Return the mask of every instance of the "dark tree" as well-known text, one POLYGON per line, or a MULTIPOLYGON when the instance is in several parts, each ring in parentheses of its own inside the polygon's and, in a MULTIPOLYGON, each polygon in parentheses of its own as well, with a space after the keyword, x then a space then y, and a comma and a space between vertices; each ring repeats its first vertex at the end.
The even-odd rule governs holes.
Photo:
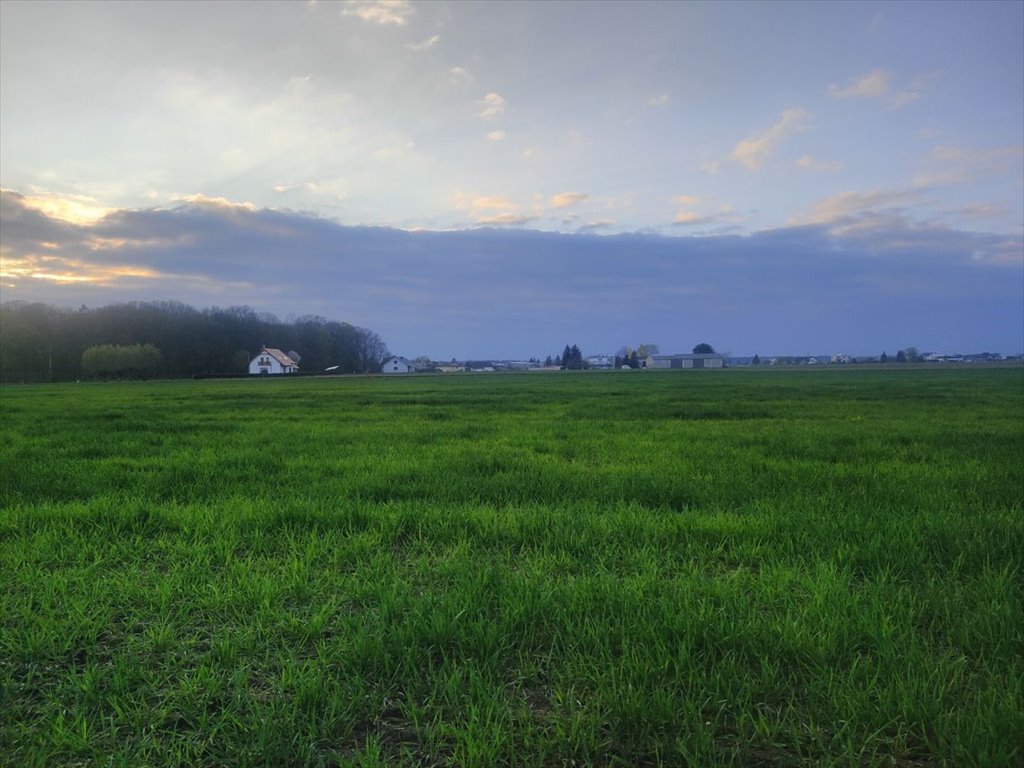
POLYGON ((698 343, 693 349, 693 354, 713 354, 715 351, 713 347, 709 344, 705 343, 698 343))
POLYGON ((903 350, 898 350, 896 358, 896 362, 901 363, 907 362, 907 357, 903 350))
POLYGON ((885 363, 889 362, 888 361, 888 357, 884 350, 880 357, 880 362, 885 363))
POLYGON ((752 361, 752 365, 760 365, 761 362, 759 357, 756 353, 752 361))
MULTIPOLYGON (((304 316, 285 324, 274 316, 245 307, 196 309, 180 302, 134 302, 91 309, 84 307, 74 310, 17 302, 0 304, 0 382, 40 382, 78 379, 83 373, 83 353, 90 347, 137 347, 149 345, 160 352, 159 376, 186 377, 198 374, 244 373, 249 360, 265 345, 299 352, 302 357, 301 369, 312 373, 337 364, 343 372, 361 372, 375 369, 388 353, 385 343, 371 331, 317 316, 304 316)), ((138 368, 140 375, 153 375, 153 366, 148 364, 138 368)), ((126 375, 109 370, 95 375, 126 375)))

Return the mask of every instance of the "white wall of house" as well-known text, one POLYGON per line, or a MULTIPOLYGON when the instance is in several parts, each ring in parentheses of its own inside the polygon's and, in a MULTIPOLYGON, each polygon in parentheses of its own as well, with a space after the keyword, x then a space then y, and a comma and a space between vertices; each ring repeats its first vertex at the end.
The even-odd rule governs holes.
POLYGON ((267 353, 261 353, 250 362, 249 369, 249 374, 260 374, 264 373, 271 374, 281 374, 285 373, 283 366, 272 356, 267 353))
POLYGON ((407 360, 401 357, 393 357, 383 363, 381 371, 386 374, 403 373, 411 373, 415 371, 414 366, 407 360))
MULTIPOLYGON (((294 373, 298 370, 298 366, 284 363, 264 348, 259 354, 250 361, 249 368, 249 374, 269 374, 273 375, 278 374, 294 373)), ((286 361, 291 360, 285 354, 279 353, 284 357, 286 361)), ((274 352, 280 352, 275 349, 274 352)))

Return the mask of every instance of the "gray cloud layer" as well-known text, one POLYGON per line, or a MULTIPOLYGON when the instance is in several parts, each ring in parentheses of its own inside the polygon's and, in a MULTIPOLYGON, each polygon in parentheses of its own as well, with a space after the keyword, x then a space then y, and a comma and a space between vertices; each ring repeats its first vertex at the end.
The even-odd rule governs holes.
POLYGON ((862 212, 818 224, 763 231, 747 236, 669 237, 639 233, 609 236, 487 229, 435 232, 345 226, 313 215, 204 201, 163 209, 116 211, 90 226, 65 223, 32 209, 19 193, 6 191, 2 197, 3 298, 92 305, 134 299, 178 299, 197 304, 245 304, 282 314, 318 313, 372 328, 397 352, 442 357, 544 355, 574 341, 589 352, 612 351, 625 342, 656 341, 667 351, 684 350, 703 339, 734 353, 869 353, 911 345, 938 351, 981 350, 1019 352, 1024 345, 1024 245, 1019 237, 960 231, 910 221, 897 210, 862 212))

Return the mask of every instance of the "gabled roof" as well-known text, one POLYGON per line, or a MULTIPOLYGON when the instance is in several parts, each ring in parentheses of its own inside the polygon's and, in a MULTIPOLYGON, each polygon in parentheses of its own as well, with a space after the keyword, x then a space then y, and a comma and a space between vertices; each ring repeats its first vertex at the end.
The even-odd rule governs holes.
POLYGON ((414 363, 405 358, 401 356, 392 356, 385 361, 385 364, 392 362, 393 360, 397 360, 405 365, 410 367, 414 367, 414 363))
POLYGON ((265 353, 276 359, 282 366, 289 366, 298 367, 298 363, 291 358, 279 349, 263 347, 261 354, 265 353))

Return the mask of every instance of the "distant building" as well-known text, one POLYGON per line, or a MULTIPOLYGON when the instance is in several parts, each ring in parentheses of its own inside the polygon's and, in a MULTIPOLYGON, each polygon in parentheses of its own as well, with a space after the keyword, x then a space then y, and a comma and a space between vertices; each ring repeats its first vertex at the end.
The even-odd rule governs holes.
POLYGON ((298 363, 279 349, 263 347, 258 355, 249 362, 249 374, 266 374, 270 375, 296 373, 299 369, 298 363))
POLYGON ((651 369, 711 369, 724 367, 724 358, 721 354, 713 353, 702 354, 697 353, 693 354, 663 355, 648 355, 645 359, 645 367, 651 369))
POLYGON ((587 358, 587 362, 590 368, 599 369, 609 369, 614 368, 615 360, 614 356, 604 355, 598 355, 587 358))
POLYGON ((381 372, 387 374, 399 374, 414 373, 416 369, 414 364, 404 357, 396 356, 389 359, 382 364, 381 372))

